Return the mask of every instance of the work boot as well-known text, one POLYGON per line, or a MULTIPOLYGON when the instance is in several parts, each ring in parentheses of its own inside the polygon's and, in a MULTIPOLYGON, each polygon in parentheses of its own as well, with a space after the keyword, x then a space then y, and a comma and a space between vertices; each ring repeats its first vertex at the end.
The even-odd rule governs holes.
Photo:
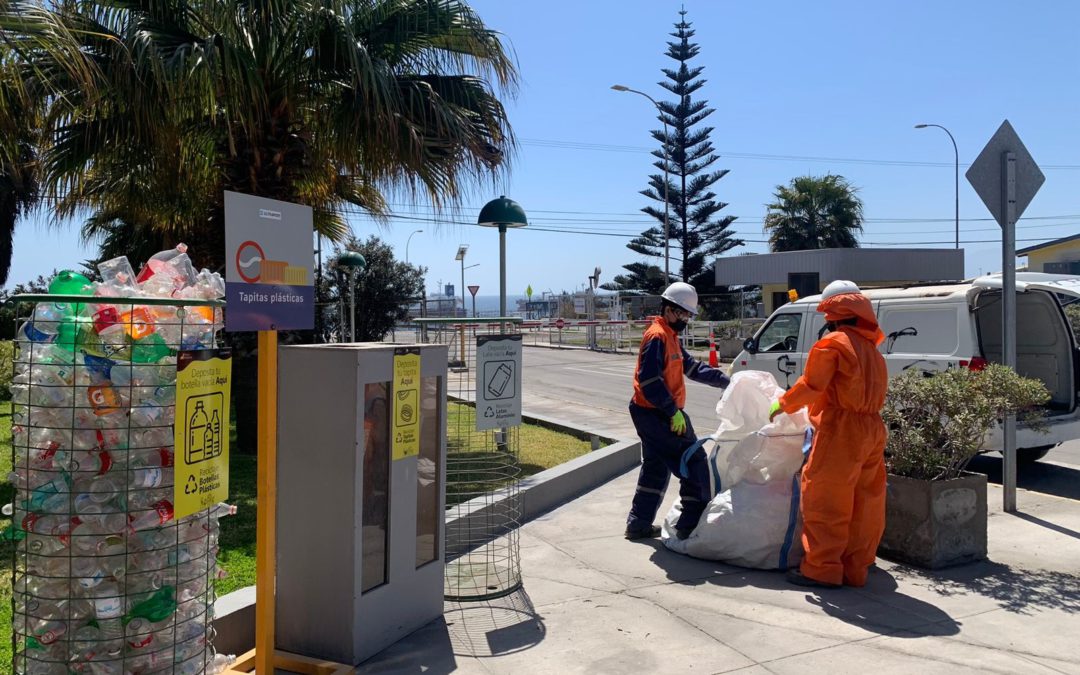
POLYGON ((624 535, 627 540, 634 540, 656 538, 661 535, 661 527, 652 525, 644 526, 634 526, 628 525, 625 531, 624 535))
POLYGON ((795 585, 806 587, 827 588, 840 588, 841 584, 836 584, 819 581, 815 579, 803 575, 798 568, 792 568, 787 571, 786 576, 787 581, 795 585))

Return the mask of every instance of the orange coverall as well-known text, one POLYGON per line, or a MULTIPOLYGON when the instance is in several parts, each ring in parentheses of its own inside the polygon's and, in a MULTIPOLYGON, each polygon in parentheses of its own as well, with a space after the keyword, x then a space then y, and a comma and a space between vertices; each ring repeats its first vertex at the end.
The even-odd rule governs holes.
POLYGON ((884 528, 886 480, 884 461, 886 430, 880 414, 885 398, 888 378, 886 364, 877 347, 884 339, 869 301, 862 293, 845 293, 821 301, 817 308, 829 322, 857 318, 855 326, 843 325, 823 337, 810 349, 804 373, 780 399, 780 408, 789 415, 808 405, 815 432, 812 449, 801 477, 804 558, 800 570, 803 575, 820 582, 864 586, 884 528))

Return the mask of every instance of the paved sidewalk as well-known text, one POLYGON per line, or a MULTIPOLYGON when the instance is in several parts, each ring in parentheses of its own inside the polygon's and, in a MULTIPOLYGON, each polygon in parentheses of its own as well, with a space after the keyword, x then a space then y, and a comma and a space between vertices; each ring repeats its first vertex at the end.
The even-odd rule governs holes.
MULTIPOLYGON (((808 673, 1080 673, 1080 503, 1021 490, 1018 498, 1024 513, 1017 516, 1000 512, 1001 488, 990 486, 990 561, 931 574, 880 560, 866 588, 812 591, 787 585, 781 573, 749 570, 688 558, 666 550, 658 541, 627 542, 619 535, 636 476, 632 471, 524 526, 521 535, 524 593, 494 603, 447 605, 446 616, 362 665, 360 673, 808 673)), ((671 489, 662 514, 677 495, 671 489)))

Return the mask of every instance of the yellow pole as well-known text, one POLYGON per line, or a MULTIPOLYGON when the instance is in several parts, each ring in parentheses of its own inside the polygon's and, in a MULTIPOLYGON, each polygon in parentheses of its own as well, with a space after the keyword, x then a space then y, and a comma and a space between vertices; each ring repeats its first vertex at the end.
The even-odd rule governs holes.
POLYGON ((256 674, 271 675, 274 671, 275 631, 276 541, 276 497, 277 361, 278 337, 276 330, 265 330, 258 333, 258 389, 257 524, 256 631, 256 674))
POLYGON ((464 320, 459 326, 460 360, 464 367, 466 360, 466 353, 465 342, 466 332, 464 322, 464 320))

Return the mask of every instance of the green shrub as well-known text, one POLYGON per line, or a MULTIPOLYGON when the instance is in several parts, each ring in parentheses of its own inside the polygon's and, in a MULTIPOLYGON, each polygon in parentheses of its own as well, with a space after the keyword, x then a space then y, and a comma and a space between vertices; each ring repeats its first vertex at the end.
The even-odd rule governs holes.
POLYGON ((14 342, 9 340, 0 341, 0 401, 7 401, 11 399, 10 385, 13 377, 13 364, 14 342))
POLYGON ((1065 313, 1073 329, 1074 335, 1080 337, 1080 304, 1073 303, 1066 306, 1065 309, 1065 313))
POLYGON ((1000 365, 991 365, 981 372, 958 368, 931 375, 913 369, 891 380, 882 416, 889 430, 886 457, 889 473, 915 478, 936 480, 958 477, 982 448, 988 432, 1008 413, 1016 413, 1019 420, 1037 430, 1045 431, 1045 413, 1042 408, 1050 399, 1049 392, 1040 381, 1022 377, 1010 369, 1000 365))

